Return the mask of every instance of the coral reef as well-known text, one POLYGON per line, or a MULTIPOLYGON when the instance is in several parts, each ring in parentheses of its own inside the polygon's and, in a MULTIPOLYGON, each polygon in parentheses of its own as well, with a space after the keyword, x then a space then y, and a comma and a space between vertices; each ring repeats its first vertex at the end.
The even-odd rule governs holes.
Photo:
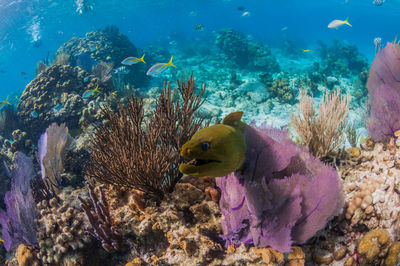
POLYGON ((400 210, 396 207, 400 201, 398 194, 398 176, 400 173, 400 142, 397 140, 396 144, 389 144, 375 143, 372 149, 368 149, 362 148, 360 155, 362 159, 360 163, 344 174, 345 180, 345 185, 347 208, 345 213, 346 218, 350 220, 352 226, 363 225, 370 229, 381 228, 390 228, 397 223, 397 217, 400 210), (373 162, 370 158, 374 158, 373 162))
POLYGON ((293 104, 295 102, 297 91, 292 88, 291 87, 288 81, 286 80, 277 79, 272 85, 271 87, 267 87, 271 97, 277 97, 280 102, 285 103, 293 104))
POLYGON ((13 131, 18 128, 19 124, 17 115, 13 106, 9 105, 5 106, 0 109, 0 135, 4 138, 10 138, 11 136, 12 131, 13 131))
POLYGON ((320 41, 319 44, 319 50, 323 63, 323 72, 327 75, 331 76, 332 75, 349 76, 349 74, 356 74, 356 75, 365 69, 368 69, 368 61, 366 57, 359 53, 358 48, 354 45, 350 45, 341 43, 336 38, 333 42, 332 46, 328 46, 320 41))
POLYGON ((110 210, 113 217, 120 217, 118 220, 118 226, 123 233, 131 232, 136 235, 136 241, 128 240, 127 242, 136 248, 131 248, 131 260, 141 261, 143 264, 155 263, 161 264, 166 263, 174 265, 183 265, 208 264, 217 259, 222 260, 224 249, 217 235, 221 233, 220 220, 220 215, 218 205, 211 201, 204 201, 205 196, 203 191, 188 183, 178 183, 172 193, 165 196, 165 200, 161 202, 160 206, 150 206, 145 209, 145 214, 141 214, 133 211, 126 207, 127 203, 121 205, 121 198, 116 198, 120 203, 110 210))
POLYGON ((35 222, 38 229, 38 241, 40 249, 38 256, 43 263, 57 265, 88 265, 89 261, 97 261, 94 257, 87 258, 85 255, 90 249, 91 238, 86 232, 85 228, 88 226, 88 222, 80 206, 78 195, 85 197, 80 189, 73 191, 71 187, 66 187, 58 194, 60 201, 54 198, 48 202, 45 200, 36 205, 39 216, 35 222))
POLYGON ((280 72, 280 67, 276 60, 268 48, 263 45, 259 43, 249 41, 240 33, 232 29, 224 29, 219 31, 216 40, 216 46, 232 60, 238 67, 243 68, 247 68, 253 70, 275 72, 280 72))
MULTIPOLYGON (((295 42, 288 39, 271 49, 232 29, 225 29, 217 33, 215 45, 199 44, 191 39, 186 46, 180 44, 186 40, 171 39, 162 46, 152 46, 139 50, 114 25, 70 39, 58 50, 56 60, 49 65, 48 58, 38 63, 34 79, 27 85, 15 109, 5 103, 0 112, 0 198, 8 190, 3 204, 8 212, 0 211, 2 234, 10 265, 176 265, 399 265, 400 239, 400 134, 397 121, 400 103, 398 96, 398 46, 394 43, 381 50, 368 73, 368 61, 354 46, 336 41, 330 46, 320 44, 320 59, 314 52, 303 54, 295 42), (226 113, 242 109, 247 111, 246 120, 269 121, 279 128, 290 121, 284 115, 293 110, 297 95, 296 87, 304 87, 315 96, 326 88, 335 91, 331 99, 326 93, 322 100, 322 117, 310 116, 308 120, 327 124, 306 123, 303 109, 296 124, 303 123, 302 143, 325 163, 333 165, 343 180, 337 180, 335 171, 309 155, 304 148, 296 147, 300 156, 291 156, 292 143, 275 144, 283 139, 277 130, 271 133, 269 161, 263 166, 278 165, 271 174, 266 169, 255 176, 271 176, 272 181, 252 183, 241 179, 187 176, 178 172, 178 164, 187 160, 179 156, 179 149, 194 133, 214 119, 219 123, 226 113), (357 148, 361 124, 348 126, 348 139, 352 149, 339 148, 342 144, 349 98, 340 96, 337 87, 349 90, 360 104, 351 106, 359 109, 367 95, 367 80, 370 72, 368 87, 371 97, 370 137, 361 140, 361 148, 357 148), (189 67, 207 83, 208 101, 204 103, 205 86, 195 89, 193 77, 175 87, 170 85, 147 88, 150 78, 145 73, 149 65, 169 59, 172 53, 176 57, 179 68, 167 71, 152 81, 178 76, 189 67), (113 73, 127 56, 140 56, 145 52, 147 65, 126 66, 129 74, 113 73), (326 103, 335 99, 341 109, 327 108, 326 103), (88 190, 82 187, 84 178, 94 185, 88 190), (345 206, 342 210, 341 183, 343 181, 345 206), (39 161, 33 161, 17 151, 22 151, 39 161), (38 145, 36 140, 49 127, 38 145), (143 100, 120 97, 132 95, 143 100), (248 219, 245 208, 254 215, 248 219)), ((6 260, 5 249, 0 246, 0 264, 6 260)), ((351 114, 351 120, 358 120, 358 111, 351 114)), ((237 174, 249 173, 253 164, 237 174)), ((261 145, 248 150, 252 155, 261 145)), ((308 105, 309 114, 318 112, 308 105)))
POLYGON ((366 69, 359 73, 358 77, 359 78, 355 80, 353 84, 354 88, 354 90, 352 93, 353 98, 361 105, 367 96, 368 96, 367 81, 369 77, 369 70, 366 69))
MULTIPOLYGON (((87 61, 91 61, 85 71, 90 71, 95 63, 102 61, 107 63, 111 63, 116 67, 120 66, 122 61, 127 57, 132 56, 139 56, 137 49, 125 35, 119 32, 118 28, 114 26, 109 26, 104 29, 86 33, 85 37, 74 37, 65 43, 58 49, 57 54, 67 54, 71 56, 69 62, 74 66, 77 64, 87 64, 77 62, 78 59, 87 61)), ((135 71, 131 71, 123 77, 126 83, 130 83, 136 87, 141 87, 146 86, 149 80, 149 76, 145 75, 146 71, 145 65, 139 64, 135 66, 135 71)))
POLYGON ((77 67, 73 68, 67 65, 53 65, 44 71, 27 85, 17 105, 18 115, 24 130, 29 133, 29 137, 33 140, 37 140, 42 132, 53 122, 61 123, 65 123, 72 132, 79 130, 79 122, 82 114, 82 110, 86 107, 90 98, 83 98, 82 96, 85 91, 92 90, 96 88, 102 92, 102 96, 107 92, 106 88, 95 78, 90 79, 90 82, 85 83, 83 79, 90 74, 77 67))
POLYGON ((12 140, 7 140, 4 142, 5 146, 9 146, 11 152, 15 153, 17 151, 21 151, 29 153, 31 152, 32 141, 28 138, 28 135, 26 131, 23 131, 19 129, 15 129, 11 134, 11 136, 12 140))

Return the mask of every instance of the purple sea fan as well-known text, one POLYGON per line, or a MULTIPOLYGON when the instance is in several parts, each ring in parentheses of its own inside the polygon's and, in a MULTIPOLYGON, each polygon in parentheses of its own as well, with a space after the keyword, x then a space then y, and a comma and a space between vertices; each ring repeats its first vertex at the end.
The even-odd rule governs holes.
POLYGON ((238 245, 242 242, 260 247, 270 247, 281 252, 290 252, 292 243, 304 243, 322 229, 331 218, 339 213, 344 204, 341 183, 337 173, 332 167, 325 165, 302 148, 293 144, 284 131, 280 132, 269 130, 265 128, 258 130, 248 126, 245 131, 247 151, 243 169, 230 174, 224 177, 216 179, 217 185, 221 190, 220 206, 224 217, 222 224, 226 246, 233 244, 238 245))
POLYGON ((30 181, 34 176, 33 165, 31 159, 22 153, 18 152, 14 164, 14 169, 11 173, 11 190, 6 192, 4 200, 6 205, 6 213, 4 210, 0 210, 0 222, 2 229, 2 238, 4 241, 4 245, 7 251, 14 249, 21 243, 24 243, 37 246, 36 229, 34 222, 35 216, 33 196, 30 185, 30 181))
POLYGON ((377 54, 371 66, 367 85, 371 100, 371 107, 370 118, 367 124, 368 130, 372 138, 376 141, 380 141, 388 136, 394 136, 394 132, 400 129, 400 55, 400 46, 394 43, 388 43, 386 47, 377 54))

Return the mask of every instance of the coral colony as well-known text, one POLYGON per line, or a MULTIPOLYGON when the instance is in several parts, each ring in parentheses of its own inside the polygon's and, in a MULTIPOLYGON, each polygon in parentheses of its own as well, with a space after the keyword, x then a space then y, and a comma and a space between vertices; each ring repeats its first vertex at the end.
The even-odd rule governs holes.
MULTIPOLYGON (((272 49, 232 29, 216 31, 214 47, 219 57, 204 68, 210 48, 194 49, 189 45, 176 57, 165 48, 155 46, 139 49, 114 25, 67 41, 57 51, 54 62, 38 62, 35 78, 27 84, 14 110, 11 96, 1 103, 0 124, 1 158, 0 223, 4 250, 0 252, 0 261, 15 265, 308 265, 398 265, 400 252, 399 231, 400 197, 400 47, 396 41, 383 46, 380 40, 375 59, 369 69, 367 59, 353 46, 335 40, 331 46, 320 42, 314 60, 300 75, 282 71, 293 66, 276 57, 272 49), (350 110, 364 106, 367 98, 371 108, 364 113, 369 137, 360 137, 358 124, 351 122, 350 110), (183 74, 183 65, 194 61, 193 74, 183 74), (272 113, 277 114, 279 128, 268 125, 272 113), (351 91, 343 89, 344 80, 354 87, 351 91), (224 60, 230 67, 220 67, 224 60)), ((280 53, 288 58, 307 56, 314 51, 306 47, 299 49, 294 42, 284 41, 280 53)), ((86 9, 79 3, 79 13, 93 12, 94 5, 86 9)))

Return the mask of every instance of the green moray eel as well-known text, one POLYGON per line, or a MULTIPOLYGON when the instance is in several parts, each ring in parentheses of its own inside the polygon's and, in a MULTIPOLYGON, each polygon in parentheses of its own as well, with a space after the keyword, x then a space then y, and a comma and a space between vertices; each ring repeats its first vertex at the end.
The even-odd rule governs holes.
POLYGON ((223 120, 222 124, 218 124, 204 128, 195 133, 191 139, 182 146, 180 153, 181 156, 191 159, 190 162, 180 164, 179 169, 181 173, 194 176, 207 176, 220 177, 228 174, 241 168, 244 162, 246 153, 246 142, 244 136, 244 131, 247 125, 240 120, 244 112, 236 112, 230 114, 223 120))

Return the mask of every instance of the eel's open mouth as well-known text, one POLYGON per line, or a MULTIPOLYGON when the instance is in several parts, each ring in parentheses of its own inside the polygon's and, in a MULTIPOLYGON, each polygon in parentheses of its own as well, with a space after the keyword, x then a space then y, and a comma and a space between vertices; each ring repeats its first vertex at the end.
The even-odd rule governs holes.
POLYGON ((195 159, 197 158, 194 159, 186 163, 188 165, 199 166, 210 163, 214 162, 218 162, 220 161, 212 160, 211 160, 195 159))

